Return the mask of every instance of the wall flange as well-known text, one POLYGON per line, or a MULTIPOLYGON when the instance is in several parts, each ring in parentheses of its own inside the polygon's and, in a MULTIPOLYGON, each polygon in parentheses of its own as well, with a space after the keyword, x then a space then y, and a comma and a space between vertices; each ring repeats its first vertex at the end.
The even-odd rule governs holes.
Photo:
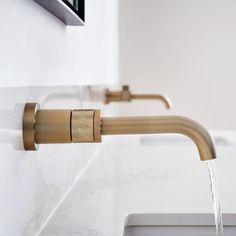
POLYGON ((35 117, 36 113, 39 108, 39 104, 35 103, 28 103, 26 104, 25 104, 23 117, 22 130, 23 139, 23 143, 25 150, 34 151, 36 151, 38 147, 38 146, 35 142, 35 117))

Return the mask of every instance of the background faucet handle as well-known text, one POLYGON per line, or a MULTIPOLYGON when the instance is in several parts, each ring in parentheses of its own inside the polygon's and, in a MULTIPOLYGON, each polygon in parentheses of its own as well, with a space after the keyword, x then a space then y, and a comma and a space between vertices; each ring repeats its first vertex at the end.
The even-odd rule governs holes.
POLYGON ((129 86, 127 85, 123 85, 122 87, 122 91, 129 91, 129 86))

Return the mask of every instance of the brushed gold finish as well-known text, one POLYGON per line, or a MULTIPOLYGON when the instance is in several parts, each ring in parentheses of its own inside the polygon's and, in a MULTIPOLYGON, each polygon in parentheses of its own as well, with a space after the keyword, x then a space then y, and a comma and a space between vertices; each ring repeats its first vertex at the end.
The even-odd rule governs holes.
POLYGON ((172 103, 169 97, 158 94, 132 94, 131 97, 131 99, 140 99, 147 100, 145 99, 152 100, 159 100, 163 102, 166 108, 166 109, 170 109, 172 107, 172 103))
POLYGON ((35 115, 39 107, 40 106, 36 103, 27 103, 24 108, 23 118, 22 129, 23 133, 22 131, 24 149, 26 150, 33 151, 37 150, 37 145, 35 142, 35 115))
POLYGON ((92 142, 94 141, 93 122, 94 124, 93 118, 94 114, 94 110, 73 110, 72 115, 71 121, 71 125, 72 141, 76 143, 83 142, 92 142))
POLYGON ((182 134, 190 138, 196 145, 198 149, 199 154, 202 161, 214 159, 216 158, 216 155, 214 145, 210 136, 206 129, 198 123, 190 119, 184 117, 178 116, 158 116, 156 117, 126 117, 106 118, 102 118, 101 125, 102 123, 102 135, 110 135, 133 134, 142 134, 175 133, 182 134))
POLYGON ((99 110, 70 110, 38 109, 38 105, 35 103, 26 103, 25 106, 23 120, 23 127, 22 131, 23 135, 23 142, 25 150, 36 150, 38 144, 61 143, 71 143, 73 142, 78 143, 101 142, 101 119, 99 110))
POLYGON ((94 117, 94 140, 97 144, 98 143, 102 141, 101 138, 101 117, 100 110, 95 110, 94 117))
POLYGON ((91 110, 73 110, 72 113, 71 123, 71 127, 72 141, 75 143, 80 143, 85 142, 83 143, 95 142, 99 142, 101 141, 100 122, 100 113, 99 111, 91 110))
POLYGON ((36 119, 35 128, 35 142, 39 144, 56 143, 71 143, 71 131, 70 124, 71 114, 71 110, 55 110, 41 109, 36 112, 35 121, 36 119))
POLYGON ((101 142, 101 135, 141 134, 177 133, 189 137, 197 146, 201 161, 216 159, 216 155, 214 145, 210 136, 206 129, 198 123, 185 117, 179 116, 134 117, 112 117, 100 118, 100 110, 45 110, 37 109, 37 103, 31 103, 25 105, 23 121, 23 139, 25 150, 36 150, 36 144, 51 143, 66 143, 77 142, 81 143, 88 142, 101 142))
POLYGON ((142 99, 147 100, 145 99, 152 100, 158 100, 162 101, 167 109, 170 109, 172 105, 170 98, 167 97, 159 94, 132 94, 129 89, 129 86, 125 85, 122 87, 122 91, 110 91, 108 88, 105 92, 105 103, 108 104, 111 102, 129 102, 134 99, 142 99))

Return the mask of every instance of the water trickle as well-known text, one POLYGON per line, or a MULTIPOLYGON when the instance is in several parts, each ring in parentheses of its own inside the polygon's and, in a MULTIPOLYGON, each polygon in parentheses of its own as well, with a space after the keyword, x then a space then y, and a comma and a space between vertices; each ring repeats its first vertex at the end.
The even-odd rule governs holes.
POLYGON ((210 183, 212 194, 213 206, 215 218, 216 230, 216 235, 219 236, 223 236, 224 234, 223 226, 222 215, 220 207, 220 202, 218 188, 217 176, 216 174, 215 161, 213 160, 209 161, 207 161, 208 173, 209 173, 210 183))

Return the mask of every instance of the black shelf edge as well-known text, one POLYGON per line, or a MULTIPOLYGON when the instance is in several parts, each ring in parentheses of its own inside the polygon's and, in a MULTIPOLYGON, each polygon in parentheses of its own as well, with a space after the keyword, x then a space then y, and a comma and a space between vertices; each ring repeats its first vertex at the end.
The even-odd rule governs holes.
POLYGON ((73 8, 69 2, 62 0, 33 0, 36 2, 51 13, 58 18, 67 25, 79 26, 83 26, 84 24, 84 4, 78 9, 78 13, 76 13, 73 9, 73 8), (78 15, 81 14, 81 16, 78 15))

